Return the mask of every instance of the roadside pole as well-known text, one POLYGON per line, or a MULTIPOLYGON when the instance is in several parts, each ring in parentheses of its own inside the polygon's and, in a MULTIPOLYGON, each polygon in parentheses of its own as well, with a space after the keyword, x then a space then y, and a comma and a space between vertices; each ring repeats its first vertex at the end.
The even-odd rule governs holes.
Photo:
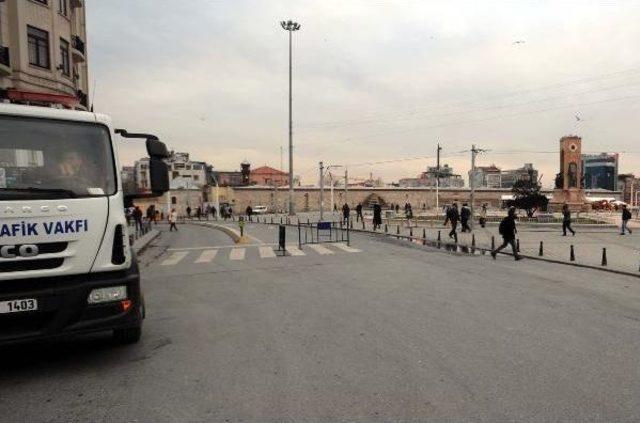
POLYGON ((475 180, 474 182, 475 173, 476 149, 475 144, 473 144, 471 151, 471 176, 469 181, 470 183, 470 226, 473 230, 474 223, 473 218, 474 220, 474 208, 475 186, 475 180))
POLYGON ((320 193, 319 197, 320 207, 320 221, 323 221, 323 207, 324 209, 323 201, 324 177, 324 173, 323 162, 321 161, 319 162, 320 180, 320 193))
POLYGON ((348 170, 345 166, 345 186, 344 190, 345 196, 345 203, 348 204, 348 170))

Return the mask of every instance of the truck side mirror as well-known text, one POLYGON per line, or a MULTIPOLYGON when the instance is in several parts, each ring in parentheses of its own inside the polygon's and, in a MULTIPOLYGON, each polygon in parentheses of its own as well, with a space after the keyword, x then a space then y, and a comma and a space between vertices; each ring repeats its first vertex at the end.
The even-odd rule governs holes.
POLYGON ((152 155, 150 159, 150 164, 149 169, 151 190, 155 195, 159 196, 163 194, 170 189, 168 170, 168 167, 166 163, 160 159, 152 155))
POLYGON ((169 154, 166 145, 162 142, 155 138, 147 138, 146 142, 146 146, 149 157, 161 159, 168 158, 169 154))

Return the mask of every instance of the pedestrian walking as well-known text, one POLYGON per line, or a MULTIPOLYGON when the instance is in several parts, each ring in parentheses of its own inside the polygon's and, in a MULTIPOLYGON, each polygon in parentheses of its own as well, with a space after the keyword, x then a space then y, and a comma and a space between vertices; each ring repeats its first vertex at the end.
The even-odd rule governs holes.
POLYGON ((467 203, 464 203, 462 207, 460 212, 461 228, 461 232, 471 232, 471 228, 470 228, 468 223, 471 216, 471 211, 467 203))
POLYGON ((408 201, 404 206, 405 216, 407 219, 411 219, 413 217, 412 212, 412 207, 410 203, 408 201))
POLYGON ((356 207, 357 218, 356 216, 357 222, 358 222, 361 220, 363 220, 362 207, 362 206, 359 202, 356 207))
POLYGON ((136 231, 140 231, 142 230, 143 222, 143 215, 142 211, 139 206, 135 206, 133 213, 133 217, 135 222, 136 227, 136 231))
POLYGON ((191 206, 187 206, 186 210, 187 216, 190 220, 191 217, 191 215, 192 209, 189 207, 191 206))
POLYGON ((343 218, 343 222, 346 226, 347 225, 349 224, 350 214, 350 209, 347 203, 345 203, 342 208, 343 218))
POLYGON ((176 230, 177 232, 178 230, 178 229, 176 225, 178 216, 176 211, 174 207, 169 214, 168 218, 170 226, 170 231, 176 230))
POLYGON ((380 204, 377 203, 373 205, 373 223, 374 231, 381 227, 382 220, 381 215, 382 210, 380 204))
POLYGON ((487 212, 487 204, 483 202, 482 206, 479 219, 480 226, 483 228, 485 228, 486 224, 487 212))
POLYGON ((576 233, 572 228, 571 225, 571 212, 567 204, 564 204, 562 209, 563 217, 562 228, 563 232, 563 236, 567 236, 567 229, 571 232, 574 237, 576 233))
POLYGON ((515 220, 516 220, 516 211, 515 207, 510 207, 508 211, 508 215, 502 220, 499 226, 499 232, 503 239, 503 242, 501 246, 490 252, 495 261, 498 252, 510 245, 512 248, 514 258, 516 261, 522 259, 518 253, 515 238, 517 231, 515 220))
POLYGON ((253 210, 251 206, 252 205, 248 205, 246 209, 246 214, 248 219, 250 220, 253 213, 253 210))
POLYGON ((627 205, 625 203, 622 207, 622 220, 621 231, 621 235, 625 235, 625 231, 628 231, 630 235, 633 231, 628 227, 628 223, 632 216, 631 212, 628 209, 627 205))
POLYGON ((213 219, 216 220, 217 220, 217 210, 215 206, 211 206, 211 214, 213 219))
POLYGON ((395 213, 398 214, 399 212, 400 207, 399 204, 395 204, 395 213))
POLYGON ((202 211, 201 207, 197 207, 196 212, 196 216, 198 220, 201 220, 202 215, 202 211))
POLYGON ((460 218, 459 211, 458 213, 457 203, 453 203, 451 207, 447 208, 446 217, 444 224, 446 226, 449 221, 451 224, 451 230, 448 236, 453 239, 457 242, 457 233, 456 231, 458 222, 460 218))

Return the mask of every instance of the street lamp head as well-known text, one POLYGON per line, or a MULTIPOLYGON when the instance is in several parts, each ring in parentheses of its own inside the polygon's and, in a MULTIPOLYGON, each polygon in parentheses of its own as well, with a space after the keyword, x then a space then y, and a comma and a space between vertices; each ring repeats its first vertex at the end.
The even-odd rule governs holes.
POLYGON ((288 31, 295 31, 300 29, 300 25, 297 23, 290 20, 288 21, 281 21, 281 24, 282 28, 288 31))

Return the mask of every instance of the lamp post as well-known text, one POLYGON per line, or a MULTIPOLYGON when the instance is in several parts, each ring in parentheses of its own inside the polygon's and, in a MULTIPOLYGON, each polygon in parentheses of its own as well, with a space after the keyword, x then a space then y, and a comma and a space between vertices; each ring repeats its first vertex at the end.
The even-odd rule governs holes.
POLYGON ((300 25, 297 23, 290 20, 286 21, 282 21, 281 25, 283 29, 289 32, 289 215, 295 215, 293 195, 294 197, 293 178, 293 144, 292 121, 292 33, 300 29, 300 25))

